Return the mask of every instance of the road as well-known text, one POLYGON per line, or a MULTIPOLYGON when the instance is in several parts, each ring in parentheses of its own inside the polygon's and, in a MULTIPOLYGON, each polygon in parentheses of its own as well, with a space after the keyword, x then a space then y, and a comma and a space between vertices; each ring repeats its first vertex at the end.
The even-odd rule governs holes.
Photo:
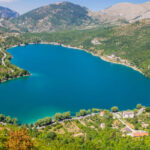
POLYGON ((121 117, 119 114, 115 113, 113 113, 114 118, 115 117, 123 124, 130 130, 133 132, 135 132, 135 130, 128 126, 124 121, 120 119, 121 117))
POLYGON ((5 61, 4 61, 6 57, 7 56, 5 52, 3 52, 0 48, 0 52, 4 55, 2 58, 2 65, 5 66, 6 66, 5 61))
MULTIPOLYGON (((53 125, 59 123, 64 123, 62 122, 68 121, 79 120, 84 119, 88 117, 94 116, 95 115, 100 113, 93 113, 85 116, 75 117, 70 119, 66 119, 61 121, 51 123, 50 125, 53 125)), ((45 126, 39 127, 38 125, 37 129, 41 129, 46 127, 45 126)))

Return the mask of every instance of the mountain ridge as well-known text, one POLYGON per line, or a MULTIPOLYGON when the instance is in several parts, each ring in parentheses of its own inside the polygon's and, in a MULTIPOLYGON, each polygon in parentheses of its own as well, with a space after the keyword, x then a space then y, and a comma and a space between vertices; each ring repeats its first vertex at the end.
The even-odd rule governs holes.
POLYGON ((1 26, 6 27, 9 29, 17 30, 21 32, 53 32, 63 30, 82 29, 93 28, 97 26, 106 25, 120 25, 132 23, 143 19, 150 19, 150 2, 146 2, 141 4, 136 4, 125 2, 116 4, 106 9, 96 12, 94 12, 83 6, 69 2, 63 1, 65 2, 59 2, 52 4, 47 5, 37 8, 17 17, 6 21, 6 20, 1 23, 1 26))
POLYGON ((19 13, 15 11, 5 7, 1 6, 0 7, 0 18, 8 19, 13 18, 15 18, 19 16, 19 13))
POLYGON ((12 20, 12 23, 15 24, 18 28, 23 29, 29 32, 35 32, 50 31, 54 31, 64 29, 70 29, 83 26, 87 26, 93 23, 94 22, 93 18, 88 15, 88 9, 79 5, 68 2, 60 2, 62 3, 57 3, 44 6, 38 8, 28 12, 22 15, 17 18, 12 20))

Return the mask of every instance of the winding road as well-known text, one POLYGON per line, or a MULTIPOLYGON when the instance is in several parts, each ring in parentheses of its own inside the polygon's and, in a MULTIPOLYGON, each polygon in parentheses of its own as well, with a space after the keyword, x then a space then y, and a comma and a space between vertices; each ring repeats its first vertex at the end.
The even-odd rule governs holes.
POLYGON ((4 61, 6 57, 7 56, 5 52, 3 52, 0 48, 0 52, 4 55, 2 58, 2 65, 6 66, 6 65, 4 61))

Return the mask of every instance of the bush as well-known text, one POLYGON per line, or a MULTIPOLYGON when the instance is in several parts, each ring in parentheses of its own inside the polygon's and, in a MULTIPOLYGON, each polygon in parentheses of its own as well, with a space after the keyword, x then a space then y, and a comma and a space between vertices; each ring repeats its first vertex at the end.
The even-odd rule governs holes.
POLYGON ((114 112, 118 112, 119 111, 118 107, 115 106, 111 108, 111 111, 114 112))
POLYGON ((54 140, 56 136, 56 133, 54 132, 48 132, 46 136, 46 139, 54 140))
POLYGON ((148 112, 150 112, 150 107, 146 107, 145 111, 148 112))
POLYGON ((137 104, 136 107, 137 109, 141 109, 142 107, 142 105, 141 104, 137 104))

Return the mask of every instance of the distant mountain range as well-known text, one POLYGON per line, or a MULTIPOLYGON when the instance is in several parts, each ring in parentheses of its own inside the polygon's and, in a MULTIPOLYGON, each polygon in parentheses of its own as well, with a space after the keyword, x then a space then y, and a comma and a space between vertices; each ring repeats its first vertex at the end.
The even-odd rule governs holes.
POLYGON ((1 22, 1 26, 6 27, 9 29, 17 30, 23 32, 51 32, 60 30, 77 29, 83 29, 92 28, 96 26, 103 25, 115 25, 126 24, 138 21, 143 19, 147 19, 150 18, 150 2, 142 3, 144 4, 121 3, 111 6, 111 7, 101 11, 97 12, 93 12, 84 7, 68 2, 60 2, 62 3, 57 3, 45 6, 38 8, 20 16, 19 15, 19 14, 7 8, 1 7, 0 8, 0 16, 3 20, 1 22))
POLYGON ((3 19, 7 19, 19 17, 19 13, 16 12, 8 8, 7 8, 0 6, 0 18, 3 19))

